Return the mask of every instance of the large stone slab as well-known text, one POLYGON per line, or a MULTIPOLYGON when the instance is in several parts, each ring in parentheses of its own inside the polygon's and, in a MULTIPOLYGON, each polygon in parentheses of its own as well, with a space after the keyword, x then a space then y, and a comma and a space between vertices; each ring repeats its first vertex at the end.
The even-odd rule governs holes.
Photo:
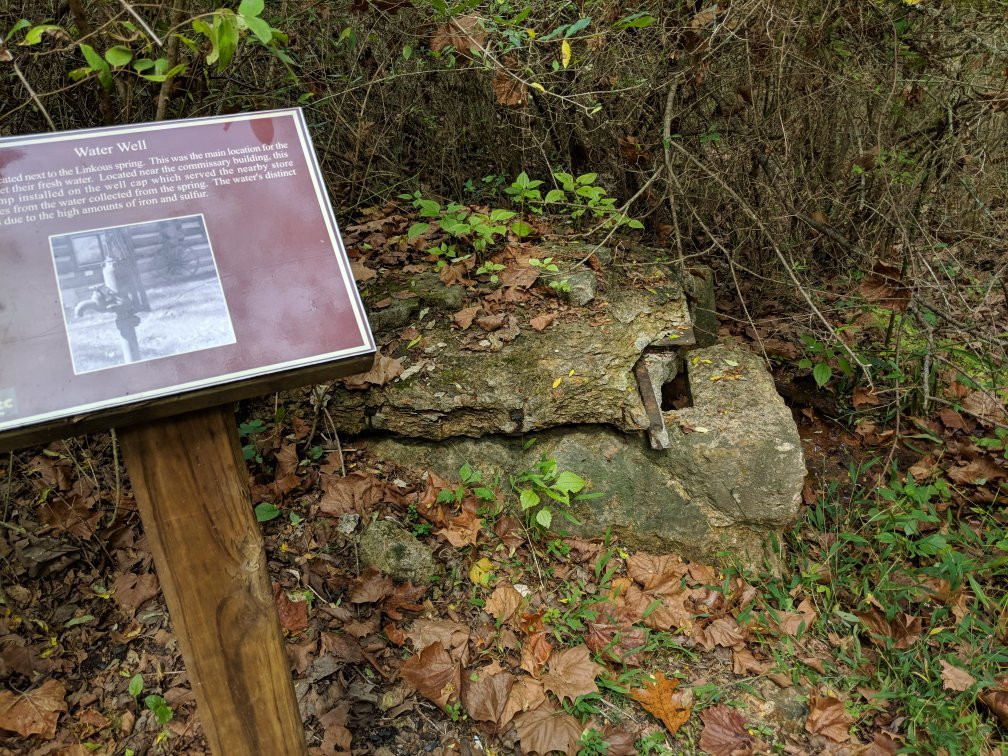
POLYGON ((480 438, 460 437, 434 442, 388 436, 374 439, 369 447, 375 454, 451 477, 465 461, 485 474, 507 477, 534 466, 541 457, 555 458, 560 468, 576 472, 605 494, 605 498, 577 503, 571 511, 581 524, 570 528, 577 534, 596 537, 610 530, 631 546, 655 550, 672 550, 694 559, 717 560, 724 551, 750 564, 768 557, 769 534, 787 525, 797 514, 805 468, 796 426, 760 360, 747 351, 720 346, 689 351, 684 362, 694 406, 663 412, 670 444, 665 450, 653 450, 643 432, 626 433, 610 427, 586 425, 549 429, 536 434, 536 444, 527 449, 528 438, 493 435, 480 438))
POLYGON ((365 392, 338 390, 333 402, 335 423, 345 432, 387 431, 403 436, 434 439, 492 434, 526 433, 569 424, 600 424, 627 430, 643 430, 650 425, 632 369, 644 350, 658 344, 666 348, 694 343, 687 301, 680 287, 670 284, 644 296, 633 290, 614 290, 595 310, 572 310, 563 314, 541 334, 526 326, 509 341, 500 341, 499 330, 484 334, 475 326, 464 332, 450 326, 446 317, 423 332, 430 351, 405 358, 406 378, 365 392))

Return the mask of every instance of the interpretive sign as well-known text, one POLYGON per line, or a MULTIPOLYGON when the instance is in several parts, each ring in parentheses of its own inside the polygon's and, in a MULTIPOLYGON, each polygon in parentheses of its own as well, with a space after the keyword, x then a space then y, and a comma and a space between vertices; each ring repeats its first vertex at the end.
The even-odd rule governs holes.
POLYGON ((375 349, 300 108, 292 109, 228 116, 0 139, 0 450, 119 423, 136 422, 367 369, 375 349))

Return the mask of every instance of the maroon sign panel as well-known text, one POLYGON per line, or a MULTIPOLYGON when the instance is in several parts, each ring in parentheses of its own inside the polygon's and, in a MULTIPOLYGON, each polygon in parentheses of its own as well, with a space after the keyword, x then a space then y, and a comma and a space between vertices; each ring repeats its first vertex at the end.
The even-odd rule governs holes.
POLYGON ((295 109, 201 119, 0 139, 0 446, 8 446, 16 431, 103 416, 118 407, 153 406, 184 395, 227 398, 213 387, 260 385, 269 376, 312 377, 345 374, 349 365, 359 369, 375 348, 326 192, 302 111, 295 109))

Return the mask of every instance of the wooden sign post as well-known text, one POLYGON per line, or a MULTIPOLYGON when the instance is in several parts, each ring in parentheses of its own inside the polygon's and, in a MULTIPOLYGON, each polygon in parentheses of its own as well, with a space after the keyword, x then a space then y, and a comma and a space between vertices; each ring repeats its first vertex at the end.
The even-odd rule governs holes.
POLYGON ((0 140, 0 356, 0 451, 109 427, 118 427, 124 459, 210 747, 216 755, 305 754, 306 744, 270 582, 261 534, 254 517, 231 404, 235 400, 360 372, 372 364, 375 349, 321 177, 302 111, 292 110, 15 138, 0 140))

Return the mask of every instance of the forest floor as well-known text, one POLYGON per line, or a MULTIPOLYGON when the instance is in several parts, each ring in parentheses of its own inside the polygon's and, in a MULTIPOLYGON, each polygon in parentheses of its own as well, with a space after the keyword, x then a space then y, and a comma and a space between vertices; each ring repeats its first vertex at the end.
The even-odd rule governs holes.
MULTIPOLYGON (((927 416, 887 416, 872 393, 833 394, 794 366, 802 351, 796 320, 777 317, 772 332, 752 333, 734 302, 723 302, 722 338, 773 350, 779 389, 790 400, 809 468, 802 515, 784 539, 784 561, 777 573, 684 562, 674 555, 638 553, 603 535, 593 540, 529 535, 512 491, 465 468, 452 480, 378 461, 364 445, 318 432, 308 390, 240 406, 240 431, 309 744, 315 753, 620 753, 996 753, 1003 747, 1008 716, 1006 573, 1008 550, 1000 485, 1005 479, 1005 437, 995 424, 949 406, 927 416), (400 584, 359 564, 357 546, 364 523, 388 516, 414 531, 444 570, 427 585, 400 584), (465 545, 451 534, 465 520, 465 545)), ((113 462, 112 437, 99 433, 0 458, 0 588, 0 754, 204 753, 206 743, 127 480, 113 462)))

